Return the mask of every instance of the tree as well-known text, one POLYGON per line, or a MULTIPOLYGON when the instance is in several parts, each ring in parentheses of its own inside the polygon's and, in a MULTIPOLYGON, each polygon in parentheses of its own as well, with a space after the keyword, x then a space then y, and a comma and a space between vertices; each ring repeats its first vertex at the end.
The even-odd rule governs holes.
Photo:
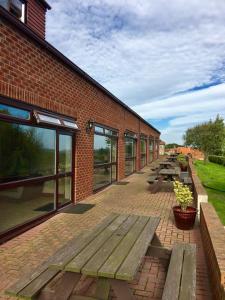
POLYGON ((215 121, 210 120, 210 121, 204 123, 196 126, 187 130, 183 137, 185 145, 187 146, 191 146, 200 150, 204 153, 205 161, 207 161, 210 154, 220 155, 222 153, 224 145, 225 137, 225 127, 223 118, 218 115, 217 116, 215 120, 215 121))

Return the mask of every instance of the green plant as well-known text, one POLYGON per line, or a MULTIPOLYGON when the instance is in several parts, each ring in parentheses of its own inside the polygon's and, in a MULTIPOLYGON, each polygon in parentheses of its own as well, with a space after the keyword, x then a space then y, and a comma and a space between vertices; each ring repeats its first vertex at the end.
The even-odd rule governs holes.
POLYGON ((225 166, 225 157, 223 156, 211 155, 210 154, 208 158, 210 162, 212 162, 225 166))
POLYGON ((193 197, 192 193, 189 188, 189 187, 178 181, 174 181, 173 183, 175 195, 176 195, 176 199, 180 206, 182 211, 186 211, 188 205, 190 205, 193 201, 193 197))
POLYGON ((188 164, 186 158, 184 154, 179 154, 177 157, 177 161, 184 166, 187 166, 188 164))

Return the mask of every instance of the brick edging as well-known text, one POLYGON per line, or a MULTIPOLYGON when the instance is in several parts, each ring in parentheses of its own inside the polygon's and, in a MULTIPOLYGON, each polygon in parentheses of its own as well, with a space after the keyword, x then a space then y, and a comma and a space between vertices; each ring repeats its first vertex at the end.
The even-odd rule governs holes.
POLYGON ((225 300, 225 231, 224 227, 219 218, 213 206, 209 203, 201 203, 200 207, 200 228, 202 236, 203 243, 211 277, 212 287, 215 299, 221 300, 225 300))

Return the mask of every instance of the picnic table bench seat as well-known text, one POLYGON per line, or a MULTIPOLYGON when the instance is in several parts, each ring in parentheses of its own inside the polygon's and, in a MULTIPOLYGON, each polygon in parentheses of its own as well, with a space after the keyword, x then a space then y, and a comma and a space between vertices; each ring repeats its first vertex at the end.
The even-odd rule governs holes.
POLYGON ((108 298, 109 291, 111 286, 119 299, 135 299, 129 289, 127 282, 133 280, 144 256, 153 238, 160 219, 159 217, 129 215, 112 213, 99 224, 90 231, 82 232, 79 236, 74 238, 61 248, 51 257, 40 266, 29 274, 22 277, 14 284, 6 290, 6 294, 20 298, 27 299, 50 300, 50 299, 61 300, 100 299, 104 300, 108 298), (98 278, 95 296, 92 299, 85 296, 76 295, 72 295, 75 287, 78 285, 82 275, 91 280, 98 278))
POLYGON ((168 270, 165 284, 163 292, 162 300, 194 300, 196 297, 196 245, 192 244, 177 244, 173 247, 172 251, 168 270))

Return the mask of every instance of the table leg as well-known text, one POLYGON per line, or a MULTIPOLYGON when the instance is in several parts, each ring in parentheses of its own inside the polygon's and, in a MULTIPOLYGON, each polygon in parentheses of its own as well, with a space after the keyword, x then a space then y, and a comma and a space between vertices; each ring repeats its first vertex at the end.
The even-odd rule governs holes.
POLYGON ((97 283, 95 295, 94 297, 97 299, 102 300, 107 300, 109 296, 110 288, 110 284, 108 279, 106 278, 98 278, 97 283))
POLYGON ((129 287, 127 282, 125 281, 113 279, 109 279, 110 284, 118 300, 136 300, 136 298, 133 294, 129 287))

